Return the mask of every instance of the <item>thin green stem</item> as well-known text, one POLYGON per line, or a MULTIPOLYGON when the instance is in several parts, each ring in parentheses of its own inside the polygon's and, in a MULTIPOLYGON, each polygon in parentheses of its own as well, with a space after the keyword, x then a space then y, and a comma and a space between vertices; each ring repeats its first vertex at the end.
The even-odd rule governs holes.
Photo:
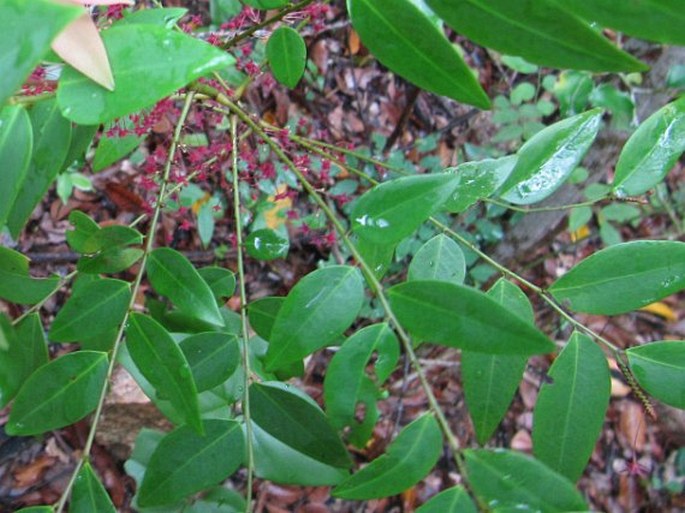
POLYGON ((546 212, 563 210, 567 210, 579 207, 592 206, 603 201, 612 199, 608 196, 604 196, 596 199, 570 204, 539 207, 521 207, 493 198, 483 198, 482 201, 506 208, 513 211, 525 213, 546 212))
POLYGON ((79 273, 76 269, 62 278, 61 278, 59 283, 54 290, 39 302, 32 306, 11 322, 13 326, 19 323, 28 316, 33 313, 41 309, 48 300, 61 290, 62 287, 68 283, 79 273))

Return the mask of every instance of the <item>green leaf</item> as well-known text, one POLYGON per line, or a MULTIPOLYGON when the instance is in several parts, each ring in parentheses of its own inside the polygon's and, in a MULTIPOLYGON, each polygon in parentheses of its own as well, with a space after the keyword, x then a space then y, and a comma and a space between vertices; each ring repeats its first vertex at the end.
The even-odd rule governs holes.
POLYGON ((466 272, 464 254, 458 244, 448 237, 442 234, 438 234, 423 245, 415 255, 409 266, 407 280, 439 280, 459 284, 463 283, 466 272))
POLYGON ((442 30, 428 13, 429 9, 412 0, 347 0, 347 7, 354 28, 358 33, 362 41, 381 62, 393 71, 421 88, 477 107, 486 109, 490 107, 489 99, 480 86, 472 71, 463 60, 458 50, 445 36, 442 30))
POLYGON ((307 50, 306 45, 301 35, 295 30, 286 26, 281 26, 272 33, 268 40, 266 48, 266 56, 268 60, 275 79, 287 87, 291 89, 295 87, 303 76, 305 68, 307 55, 307 50))
POLYGON ((134 24, 148 24, 159 25, 170 29, 188 12, 187 8, 163 8, 143 9, 132 12, 128 11, 124 11, 124 17, 116 23, 117 25, 134 24))
POLYGON ((12 436, 22 436, 35 435, 73 424, 93 411, 97 405, 105 382, 108 364, 106 352, 79 351, 67 354, 40 367, 28 378, 19 391, 15 399, 5 431, 12 436))
POLYGON ((645 71, 647 66, 616 47, 581 19, 567 12, 553 0, 541 0, 512 2, 508 0, 464 0, 457 2, 450 0, 427 0, 428 5, 454 30, 481 45, 506 54, 519 56, 532 63, 555 68, 579 69, 600 72, 645 71))
POLYGON ((221 302, 222 299, 229 298, 235 293, 236 282, 234 273, 228 269, 217 266, 208 266, 197 270, 199 274, 208 285, 217 300, 221 302))
POLYGON ((124 246, 142 244, 143 240, 142 234, 136 230, 127 226, 117 225, 112 225, 101 228, 96 225, 97 229, 93 230, 89 224, 90 227, 85 230, 88 234, 83 243, 81 248, 83 253, 94 253, 99 251, 117 248, 124 246))
POLYGON ((23 508, 17 511, 16 513, 54 513, 54 508, 50 506, 32 506, 34 507, 23 508))
POLYGON ((517 159, 515 154, 497 159, 489 159, 473 162, 466 162, 454 168, 447 168, 446 171, 453 173, 458 177, 458 183, 451 197, 445 202, 444 207, 447 211, 454 213, 462 212, 479 200, 491 196, 504 182, 513 170, 517 159))
POLYGON ((101 33, 116 83, 115 91, 106 90, 72 68, 65 68, 60 79, 57 94, 57 100, 64 116, 79 124, 99 124, 140 110, 151 105, 196 79, 212 71, 228 67, 236 61, 228 54, 208 44, 183 33, 157 26, 145 24, 117 25, 101 33))
POLYGON ((77 263, 77 270, 84 273, 97 274, 109 274, 118 273, 128 269, 142 257, 144 253, 143 249, 131 248, 110 248, 95 255, 81 257, 77 263))
POLYGON ((417 338, 467 350, 495 354, 510 354, 527 355, 552 352, 555 346, 530 323, 525 321, 485 294, 475 289, 450 283, 434 281, 410 281, 390 288, 388 294, 392 308, 400 323, 417 338))
POLYGON ((564 70, 559 75, 558 79, 554 84, 552 92, 558 100, 561 113, 566 116, 579 114, 584 110, 588 103, 594 85, 591 73, 569 70, 564 70))
POLYGON ((82 466, 78 474, 74 483, 70 502, 69 513, 116 513, 116 510, 107 492, 95 473, 89 461, 85 461, 82 466))
POLYGON ((427 219, 441 208, 445 201, 450 198, 460 180, 453 174, 427 174, 403 177, 375 186, 360 197, 355 203, 351 212, 352 228, 360 237, 375 243, 385 245, 399 241, 411 234, 427 219))
POLYGON ((514 451, 499 449, 495 451, 481 449, 464 451, 469 480, 472 490, 483 502, 501 507, 515 507, 549 513, 587 510, 587 506, 574 484, 539 461, 514 451))
MULTIPOLYGON (((126 156, 139 146, 145 137, 144 135, 127 135, 122 137, 114 136, 107 136, 105 133, 99 142, 94 155, 92 165, 94 172, 99 172, 126 156)), ((146 9, 139 12, 157 11, 159 9, 146 9)))
POLYGON ((442 450, 442 436, 438 423, 432 415, 425 414, 403 428, 393 442, 389 445, 385 454, 377 458, 358 472, 354 474, 333 489, 332 495, 344 499, 365 500, 396 495, 413 486, 426 476, 437 462, 442 450))
POLYGON ((81 289, 76 290, 59 311, 50 329, 49 338, 55 342, 77 342, 83 338, 96 336, 105 334, 122 322, 128 308, 131 297, 130 284, 124 281, 112 279, 103 279, 92 282, 81 289))
POLYGON ((534 453, 537 458, 551 468, 575 482, 579 479, 592 453, 602 428, 611 390, 611 381, 607 361, 601 349, 587 336, 574 332, 566 345, 554 362, 548 373, 553 382, 544 384, 539 394, 534 411, 534 421, 532 434, 534 453))
POLYGON ((613 182, 614 193, 620 196, 631 195, 639 195, 659 184, 673 167, 685 150, 685 96, 661 108, 642 123, 625 144, 619 157, 613 182))
POLYGON ((293 449, 323 463, 337 467, 349 467, 351 463, 350 457, 340 439, 324 414, 313 401, 307 400, 288 390, 291 385, 253 383, 249 389, 249 396, 252 420, 269 434, 293 449))
POLYGON ((97 233, 100 229, 99 225, 85 213, 77 210, 72 210, 69 215, 68 219, 74 229, 66 231, 65 235, 69 246, 75 251, 81 253, 86 253, 97 252, 97 248, 93 249, 89 247, 89 241, 93 235, 97 233))
POLYGON ((630 348, 626 351, 631 370, 640 386, 660 401, 678 408, 685 409, 685 385, 683 379, 685 372, 685 341, 661 341, 630 348))
POLYGON ((569 231, 574 232, 579 229, 583 226, 587 224, 592 218, 593 214, 592 208, 587 206, 583 206, 572 208, 569 214, 568 225, 569 231))
POLYGON ((208 390, 224 383, 235 371, 240 361, 240 352, 236 335, 217 332, 209 332, 192 335, 184 339, 179 346, 189 364, 198 391, 208 390))
MULTIPOLYGON (((527 356, 513 355, 496 355, 464 350, 461 357, 463 387, 467 406, 472 419, 478 442, 482 445, 491 437, 507 410, 522 378, 527 360, 527 356)), ((534 323, 534 313, 526 295, 514 284, 502 278, 488 290, 487 295, 512 313, 528 323, 534 323)))
POLYGON ((289 0, 240 0, 244 3, 254 8, 263 10, 274 9, 287 5, 289 0))
POLYGON ((270 340, 273 327, 278 314, 286 299, 285 297, 264 297, 252 302, 248 306, 248 316, 251 328, 264 340, 270 340))
POLYGON ((60 285, 60 279, 55 277, 39 279, 30 277, 28 267, 29 259, 20 253, 0 245, 0 298, 14 303, 25 304, 37 304, 55 290, 60 285))
POLYGON ((142 314, 134 313, 129 317, 129 324, 126 331, 127 348, 139 371, 153 386, 160 397, 169 400, 190 426, 198 433, 202 433, 202 424, 198 401, 197 390, 190 367, 183 353, 167 331, 158 323, 149 317, 142 314))
POLYGON ((147 268, 148 279, 158 293, 168 298, 178 307, 180 311, 196 318, 215 325, 223 325, 223 321, 214 296, 210 288, 195 269, 188 259, 175 250, 168 248, 159 248, 150 253, 147 268))
POLYGON ((477 513, 477 509, 465 489, 461 486, 456 486, 443 491, 432 498, 416 510, 416 513, 477 513))
POLYGON ((269 348, 265 357, 266 370, 273 370, 281 366, 298 360, 329 344, 339 336, 352 324, 361 308, 364 298, 362 277, 358 269, 348 266, 330 266, 315 271, 302 278, 289 293, 278 312, 271 334, 269 348))
POLYGON ((242 462, 244 455, 244 436, 237 422, 230 420, 205 420, 203 424, 204 436, 198 434, 188 426, 181 426, 163 438, 157 446, 151 457, 139 491, 138 502, 140 506, 159 506, 173 503, 222 481, 235 472, 242 462))
POLYGON ((582 261, 553 283, 549 290, 556 300, 567 304, 572 311, 604 315, 615 315, 635 310, 668 296, 685 288, 685 243, 673 241, 634 241, 616 245, 599 251, 582 261))
POLYGON ((82 169, 85 160, 86 154, 99 128, 99 125, 80 125, 74 124, 72 127, 72 134, 70 146, 64 161, 61 172, 66 170, 73 166, 77 166, 82 169))
POLYGON ((33 133, 30 119, 25 108, 18 106, 5 106, 0 112, 0 160, 3 164, 3 185, 0 189, 0 228, 5 224, 11 208, 20 191, 21 186, 25 179, 33 149, 33 133))
POLYGON ((387 244, 378 244, 363 238, 356 237, 355 245, 365 263, 371 268, 376 278, 380 280, 386 273, 392 263, 395 247, 395 243, 387 244))
POLYGON ((274 230, 268 229, 260 229, 250 233, 245 242, 245 249, 250 256, 259 260, 271 260, 286 257, 289 249, 290 244, 288 238, 284 237, 274 230))
POLYGON ((593 109, 582 114, 560 121, 542 130, 526 142, 517 153, 518 158, 512 172, 502 186, 502 198, 515 204, 530 204, 540 201, 549 196, 560 187, 578 165, 593 142, 599 130, 603 111, 599 109, 593 109))
POLYGON ((84 9, 73 5, 66 5, 45 0, 28 1, 24 0, 4 0, 0 8, 0 18, 6 28, 0 35, 0 69, 4 71, 0 75, 0 105, 4 104, 7 98, 14 93, 48 50, 53 39, 70 23, 82 15, 84 9))

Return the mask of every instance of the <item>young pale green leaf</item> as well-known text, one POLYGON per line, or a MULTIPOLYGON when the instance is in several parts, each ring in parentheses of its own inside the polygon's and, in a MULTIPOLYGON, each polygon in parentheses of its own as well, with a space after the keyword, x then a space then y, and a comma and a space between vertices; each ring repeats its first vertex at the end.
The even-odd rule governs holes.
MULTIPOLYGON (((479 444, 483 444, 491 437, 507 410, 522 378, 528 356, 514 355, 497 355, 464 350, 461 356, 462 376, 465 398, 479 444)), ((502 278, 488 290, 487 295, 512 313, 530 324, 534 323, 534 313, 529 300, 519 287, 502 278)))
POLYGON ((630 348, 626 351, 631 371, 642 388, 662 402, 681 409, 685 409, 685 382, 683 378, 685 374, 685 341, 661 341, 651 343, 641 346, 630 348))
POLYGON ((524 356, 554 351, 553 343, 532 325, 511 312, 492 298, 475 289, 450 283, 434 281, 410 281, 390 288, 388 294, 392 308, 401 324, 417 338, 467 350, 493 354, 516 354, 524 356))
POLYGON ((143 256, 144 252, 142 249, 134 248, 115 248, 107 249, 95 255, 81 257, 77 263, 77 271, 89 274, 112 274, 121 272, 129 268, 143 256))
POLYGON ((572 482, 537 460, 517 452, 499 449, 495 451, 480 449, 464 451, 469 480, 473 492, 485 503, 498 505, 500 507, 516 507, 544 513, 559 513, 573 511, 587 511, 587 506, 572 482))
POLYGON ((443 491, 432 498, 416 510, 416 513, 477 513, 477 509, 465 489, 461 486, 456 486, 443 491))
POLYGON ((542 200, 549 196, 562 185, 581 161, 583 157, 592 144, 599 130, 603 111, 599 109, 594 109, 573 117, 565 119, 543 129, 525 143, 517 153, 518 157, 513 170, 503 185, 501 197, 514 204, 531 204, 542 200))
POLYGON ((252 420, 265 431, 291 448, 325 464, 337 467, 349 467, 351 463, 350 457, 340 439, 324 414, 313 401, 305 399, 287 389, 290 385, 253 383, 249 389, 249 396, 252 420))
POLYGON ((288 4, 288 0, 241 0, 246 4, 257 9, 263 10, 274 9, 284 6, 288 4))
POLYGON ((59 285, 60 281, 58 277, 40 279, 29 276, 29 259, 20 253, 0 245, 0 298, 14 303, 25 304, 34 304, 38 303, 54 291, 59 285))
POLYGON ((265 357, 266 370, 273 370, 283 365, 299 360, 330 343, 352 324, 361 308, 364 296, 362 278, 358 269, 348 266, 331 266, 315 271, 301 279, 290 292, 279 310, 271 332, 269 348, 265 357))
POLYGON ((179 345, 189 364, 198 391, 208 390, 225 382, 235 371, 240 361, 240 352, 236 335, 217 332, 208 332, 192 335, 184 339, 179 345))
POLYGON ((3 185, 0 189, 0 227, 4 226, 13 204, 26 177, 33 146, 33 133, 30 119, 24 107, 20 106, 6 106, 0 110, 0 160, 3 164, 3 185))
POLYGON ((446 172, 454 173, 458 178, 458 183, 451 197, 445 202, 444 207, 447 211, 455 213, 462 212, 479 200, 491 196, 504 182, 512 172, 517 159, 516 154, 496 159, 489 159, 473 162, 466 162, 454 168, 447 168, 446 172))
POLYGON ((454 30, 481 45, 509 55, 520 56, 532 63, 558 68, 580 69, 600 72, 645 71, 647 66, 616 47, 581 19, 565 10, 553 0, 542 0, 513 2, 509 0, 464 0, 457 2, 450 0, 427 0, 428 5, 454 30))
POLYGON ((347 0, 347 6, 353 26, 363 42, 382 63, 396 73, 425 90, 485 109, 490 107, 489 99, 480 86, 472 71, 463 60, 458 50, 445 36, 441 28, 435 22, 427 7, 413 0, 347 0))
POLYGON ((236 282, 234 273, 228 269, 217 266, 210 266, 198 269, 198 272, 202 278, 208 284, 218 302, 226 298, 230 298, 235 293, 236 282))
POLYGON ((140 372, 152 385, 159 396, 168 399, 185 420, 187 424, 197 432, 202 433, 202 424, 199 408, 197 390, 190 367, 183 353, 171 336, 161 325, 151 318, 142 314, 134 313, 129 317, 129 324, 126 330, 126 342, 128 350, 136 366, 140 372))
POLYGON ((147 268, 148 279, 158 293, 168 298, 178 307, 180 311, 203 321, 217 325, 223 325, 223 321, 215 299, 211 290, 187 258, 171 248, 159 248, 150 253, 147 268))
POLYGON ((685 96, 659 109, 643 122, 627 141, 619 157, 616 167, 613 185, 614 192, 619 196, 630 195, 639 195, 659 184, 673 167, 685 150, 685 96))
POLYGON ((15 436, 35 435, 73 424, 93 411, 96 407, 104 385, 108 366, 106 353, 86 351, 70 353, 40 367, 25 382, 17 394, 5 429, 8 434, 15 436))
POLYGON ((75 70, 69 67, 64 70, 60 79, 57 95, 57 100, 64 116, 77 123, 89 125, 103 123, 147 107, 194 80, 214 70, 226 68, 236 61, 228 54, 186 34, 158 26, 145 24, 130 24, 113 27, 101 33, 106 48, 116 83, 115 91, 109 91, 93 82, 75 70))
POLYGON ((220 482, 237 470, 244 458, 244 436, 238 422, 230 420, 216 420, 212 419, 203 421, 203 436, 188 426, 181 426, 166 436, 160 441, 151 457, 138 494, 138 502, 140 506, 159 506, 173 503, 220 482))
POLYGON ((85 461, 80 470, 73 485, 70 504, 69 513, 116 513, 116 510, 107 492, 95 473, 89 461, 85 461))
POLYGON ((251 327, 260 337, 267 341, 271 339, 272 329, 279 312, 286 299, 285 297, 264 297, 252 302, 248 306, 248 316, 251 327))
POLYGON ((254 231, 248 236, 245 242, 245 248, 248 254, 254 258, 260 260, 271 260, 286 257, 290 246, 290 243, 287 237, 284 237, 274 230, 264 228, 254 231))
POLYGON ((93 282, 75 291, 58 313, 50 329, 49 336, 50 340, 56 342, 77 342, 83 338, 97 336, 107 333, 122 322, 129 305, 131 295, 130 284, 124 281, 112 279, 101 279, 93 282))
POLYGON ((393 442, 389 445, 385 454, 377 458, 334 488, 331 494, 342 499, 365 500, 396 495, 413 486, 426 476, 435 465, 442 451, 442 435, 438 423, 431 414, 425 414, 403 428, 393 442))
POLYGON ((634 241, 615 245, 599 251, 582 261, 553 283, 549 290, 556 300, 567 304, 572 311, 604 315, 614 315, 629 312, 640 308, 685 288, 685 243, 674 241, 634 241))
POLYGON ((295 30, 286 26, 281 26, 272 33, 268 40, 266 48, 266 55, 275 79, 287 87, 291 89, 295 87, 303 76, 305 68, 307 55, 307 50, 305 42, 300 34, 295 30))
POLYGON ((379 416, 376 403, 379 393, 377 386, 382 385, 394 368, 399 357, 399 344, 393 332, 385 322, 365 327, 346 340, 329 364, 324 381, 324 397, 327 415, 334 426, 339 429, 350 426, 349 440, 358 447, 363 447, 368 441, 379 416), (366 374, 366 367, 374 353, 378 355, 375 364, 375 381, 366 374), (357 407, 360 403, 365 405, 364 419, 356 419, 357 407))
POLYGON ((543 385, 535 405, 533 430, 532 434, 534 454, 540 461, 575 483, 582 474, 601 432, 610 397, 611 381, 607 361, 601 349, 585 335, 575 332, 554 362, 549 372, 549 376, 553 381, 543 385))
POLYGON ((438 280, 458 284, 462 284, 466 275, 465 258, 463 252, 457 243, 443 234, 438 234, 423 245, 417 252, 410 263, 407 280, 438 280))
POLYGON ((451 197, 459 181, 456 175, 448 173, 442 174, 427 174, 403 177, 375 186, 360 197, 355 203, 351 214, 352 228, 360 237, 378 244, 387 245, 401 240, 415 231, 423 222, 440 209, 446 200, 451 197))

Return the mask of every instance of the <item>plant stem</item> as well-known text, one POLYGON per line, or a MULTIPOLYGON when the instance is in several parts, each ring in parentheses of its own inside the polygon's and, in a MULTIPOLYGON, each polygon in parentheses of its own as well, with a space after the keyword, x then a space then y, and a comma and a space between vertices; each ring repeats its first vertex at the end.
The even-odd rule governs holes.
POLYGON ((32 306, 11 322, 13 326, 19 323, 24 319, 31 314, 40 310, 45 303, 59 291, 62 287, 68 283, 79 273, 75 270, 63 277, 53 291, 44 298, 39 302, 32 306))
POLYGON ((595 199, 571 204, 546 206, 542 207, 521 207, 492 198, 483 198, 482 201, 506 208, 513 211, 525 213, 546 212, 572 209, 573 208, 588 206, 592 206, 603 201, 609 200, 613 199, 609 196, 605 196, 595 199))

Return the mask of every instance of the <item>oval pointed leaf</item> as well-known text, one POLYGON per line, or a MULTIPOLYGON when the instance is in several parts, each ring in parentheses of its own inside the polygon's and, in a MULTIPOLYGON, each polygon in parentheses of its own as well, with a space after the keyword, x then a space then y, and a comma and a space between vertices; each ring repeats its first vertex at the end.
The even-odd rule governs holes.
POLYGON ((248 314, 250 325, 255 332, 262 338, 267 341, 271 339, 272 329, 278 314, 286 298, 282 297, 268 296, 252 302, 248 305, 248 314))
POLYGON ((466 162, 454 168, 447 168, 446 172, 454 173, 459 178, 458 183, 451 197, 445 202, 444 206, 447 211, 455 213, 462 212, 479 200, 491 196, 504 182, 513 170, 517 159, 515 154, 497 159, 487 159, 475 162, 466 162))
POLYGON ((37 369, 27 380, 19 391, 13 405, 8 422, 5 428, 8 434, 15 436, 21 435, 25 436, 34 435, 73 424, 95 410, 105 382, 108 364, 106 352, 78 351, 63 356, 37 369))
POLYGON ((64 116, 79 124, 93 125, 103 123, 150 106, 192 81, 212 71, 230 66, 235 61, 230 55, 188 35, 158 26, 143 24, 130 24, 113 27, 101 33, 109 58, 116 85, 114 92, 106 90, 72 68, 65 68, 60 79, 57 95, 57 100, 64 116))
POLYGON ((359 198, 354 205, 351 215, 353 231, 363 238, 378 244, 388 244, 399 241, 412 233, 434 213, 440 209, 442 205, 452 194, 459 180, 454 174, 433 174, 403 177, 377 185, 359 198))
POLYGON ((236 335, 218 332, 208 332, 192 335, 184 339, 179 345, 189 364, 198 391, 208 390, 225 382, 235 371, 240 361, 240 352, 236 335))
POLYGON ((578 511, 584 511, 588 509, 582 497, 571 481, 549 468, 539 461, 514 451, 504 450, 488 451, 490 450, 464 450, 470 485, 473 491, 482 501, 505 508, 514 507, 547 513, 578 511))
POLYGON ((685 243, 672 241, 634 241, 609 247, 598 252, 585 259, 552 284, 548 291, 559 301, 567 304, 573 311, 604 315, 615 315, 638 309, 685 288, 685 243))
POLYGON ((274 230, 268 229, 261 229, 250 233, 245 242, 245 247, 248 254, 253 257, 259 260, 270 260, 287 256, 290 244, 288 238, 284 237, 274 230))
POLYGON ((188 259, 175 250, 168 248, 159 248, 150 253, 147 268, 148 279, 158 293, 170 299, 182 312, 211 324, 223 325, 222 317, 211 290, 188 259))
POLYGON ((457 486, 445 490, 433 497, 427 502, 417 509, 415 513, 477 513, 476 507, 465 489, 461 486, 457 486))
POLYGON ((94 512, 103 513, 116 513, 116 510, 107 492, 87 460, 82 466, 77 476, 73 486, 70 503, 69 513, 90 513, 94 512))
POLYGON ((685 364, 685 341, 659 341, 631 348, 626 351, 631 371, 642 388, 662 402, 681 409, 685 409, 685 364))
POLYGON ((25 304, 34 304, 38 303, 50 294, 59 286, 60 282, 58 277, 40 279, 30 277, 29 272, 29 259, 20 253, 0 245, 0 298, 14 303, 25 304))
POLYGON ((218 302, 219 301, 225 298, 229 298, 235 293, 236 282, 234 273, 228 269, 217 266, 210 266, 198 269, 198 272, 202 278, 209 286, 218 302))
POLYGON ((393 442, 389 445, 385 454, 379 457, 334 488, 332 494, 339 498, 363 500, 396 495, 413 486, 426 476, 437 462, 443 447, 442 436, 438 423, 432 415, 425 414, 403 428, 393 442))
POLYGON ((79 259, 77 263, 77 270, 80 272, 94 274, 112 274, 121 272, 129 268, 135 263, 143 257, 144 250, 136 248, 111 248, 92 256, 85 256, 79 259))
POLYGON ((157 446, 150 459, 139 491, 138 500, 139 505, 144 507, 171 504, 211 486, 221 482, 237 470, 244 458, 244 436, 237 422, 230 420, 212 420, 204 420, 204 435, 200 435, 188 426, 181 426, 163 438, 157 446))
POLYGON ((142 314, 133 313, 130 317, 126 333, 127 348, 138 369, 156 390, 157 395, 169 400, 192 428, 201 433, 202 427, 196 387, 190 367, 183 353, 167 331, 158 323, 149 317, 142 314))
POLYGON ((307 51, 305 43, 302 37, 296 30, 286 26, 281 26, 272 33, 267 43, 266 50, 266 55, 275 79, 289 88, 294 88, 300 80, 304 73, 307 55, 307 51))
POLYGON ((585 335, 575 332, 550 368, 548 375, 553 381, 543 385, 538 397, 534 411, 534 421, 532 434, 534 453, 537 458, 551 468, 575 482, 581 476, 594 448, 601 431, 610 396, 611 382, 607 361, 601 349, 585 335))
POLYGON ((388 294, 392 308, 401 324, 413 335, 419 339, 473 351, 495 354, 511 354, 528 355, 554 351, 554 345, 530 323, 526 322, 493 299, 476 289, 438 281, 412 281, 397 285, 389 289, 388 294))
POLYGON ((407 280, 436 280, 459 284, 463 283, 466 273, 465 258, 463 252, 457 243, 443 234, 439 234, 428 241, 417 251, 409 266, 407 280))
POLYGON ((519 56, 532 63, 557 68, 579 69, 593 71, 645 71, 647 66, 616 47, 581 19, 565 10, 553 0, 525 0, 513 2, 509 0, 427 0, 428 5, 454 30, 481 45, 509 55, 519 56))
POLYGON ((279 310, 271 332, 270 344, 265 358, 266 370, 272 370, 282 365, 299 360, 330 343, 353 323, 363 303, 363 283, 359 270, 349 266, 331 266, 313 272, 301 279, 290 292, 279 310))
POLYGON ((593 142, 599 130, 603 111, 599 109, 594 109, 573 117, 563 120, 543 129, 526 142, 517 153, 518 158, 513 170, 502 187, 502 198, 515 204, 531 204, 542 200, 549 196, 560 187, 578 165, 593 142))
POLYGON ((663 107, 653 114, 639 126, 626 143, 618 159, 613 184, 614 191, 618 195, 639 195, 659 184, 673 167, 685 150, 685 96, 663 107))
POLYGON ((472 71, 464 62, 455 46, 449 41, 431 16, 413 0, 347 0, 348 11, 354 28, 358 33, 362 41, 382 63, 396 73, 425 90, 485 109, 490 107, 489 99, 480 86, 472 71))
POLYGON ((33 133, 30 120, 25 108, 21 106, 7 106, 0 110, 0 162, 3 162, 3 185, 0 189, 0 228, 5 224, 7 217, 25 179, 33 147, 33 133))

